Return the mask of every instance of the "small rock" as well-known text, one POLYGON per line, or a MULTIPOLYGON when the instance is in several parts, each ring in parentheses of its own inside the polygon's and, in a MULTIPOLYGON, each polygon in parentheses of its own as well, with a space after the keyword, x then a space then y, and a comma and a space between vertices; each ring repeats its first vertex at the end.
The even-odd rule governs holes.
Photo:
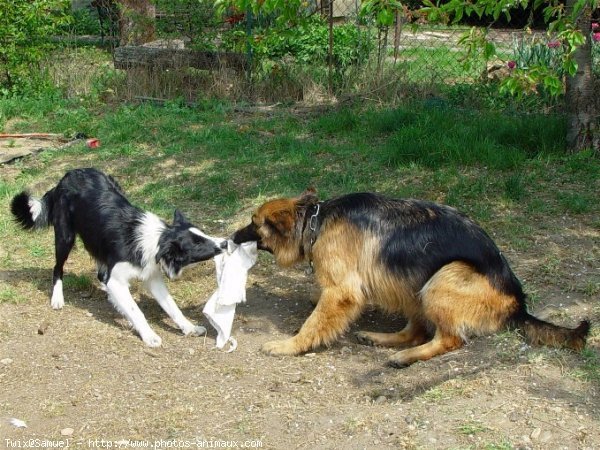
POLYGON ((70 436, 74 433, 74 429, 72 428, 66 428, 62 429, 61 432, 60 432, 62 436, 70 436))
POLYGON ((48 323, 44 321, 39 326, 37 332, 40 335, 44 335, 49 325, 48 323))
POLYGON ((195 354, 195 350, 192 348, 190 348, 189 347, 188 352, 190 355, 194 355, 195 354))
POLYGON ((27 428, 27 423, 22 420, 15 418, 11 418, 10 420, 9 418, 9 423, 13 426, 17 428, 27 428))
POLYGON ((289 381, 292 383, 298 383, 302 381, 303 379, 302 375, 301 374, 297 374, 292 376, 291 376, 289 381))
POLYGON ((539 428, 535 428, 530 435, 530 437, 532 440, 536 440, 540 437, 541 431, 541 429, 539 428))
POLYGON ((342 346, 341 353, 343 355, 350 354, 352 353, 352 349, 350 347, 346 346, 344 346, 343 348, 342 346))
POLYGON ((545 443, 550 442, 553 436, 552 434, 549 430, 545 430, 545 431, 541 433, 540 440, 540 441, 545 443))
POLYGON ((305 357, 310 358, 314 358, 316 355, 317 354, 313 352, 311 353, 307 353, 306 352, 305 357))
POLYGON ((511 422, 518 422, 519 420, 519 414, 516 412, 511 412, 508 417, 511 422))
POLYGON ((91 293, 89 292, 85 292, 81 293, 81 299, 86 299, 91 297, 91 293))
POLYGON ((10 358, 5 358, 1 360, 0 359, 0 363, 4 365, 9 365, 14 361, 10 358))

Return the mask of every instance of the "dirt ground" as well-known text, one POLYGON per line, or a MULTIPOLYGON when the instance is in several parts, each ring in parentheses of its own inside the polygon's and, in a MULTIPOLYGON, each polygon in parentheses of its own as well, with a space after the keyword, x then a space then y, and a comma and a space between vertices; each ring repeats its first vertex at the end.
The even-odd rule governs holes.
MULTIPOLYGON (((54 312, 49 306, 50 267, 0 272, 0 280, 30 290, 30 302, 0 304, 0 424, 1 448, 14 448, 16 444, 62 442, 76 448, 156 445, 191 446, 236 444, 240 447, 280 449, 293 448, 548 448, 600 448, 599 417, 600 395, 598 384, 577 378, 575 370, 583 364, 581 356, 564 351, 529 348, 514 332, 474 339, 462 350, 400 370, 384 366, 393 350, 360 346, 351 333, 359 329, 398 329, 403 320, 369 310, 335 346, 298 357, 275 358, 261 354, 259 348, 265 341, 292 335, 311 311, 310 296, 317 293, 312 277, 299 269, 286 272, 275 267, 267 254, 251 272, 246 303, 238 307, 234 329, 240 347, 231 354, 214 349, 214 332, 207 337, 182 337, 156 305, 135 287, 134 292, 154 329, 163 337, 163 348, 147 349, 95 287, 66 290, 66 308, 54 312), (28 428, 17 428, 8 423, 9 418, 24 420, 28 428)), ((200 310, 215 286, 212 262, 206 262, 170 285, 176 297, 190 299, 179 303, 187 316, 208 326, 200 310)), ((571 294, 561 316, 549 314, 556 320, 574 324, 576 318, 591 314, 593 305, 571 294)), ((93 275, 93 264, 79 247, 66 270, 93 275)), ((545 299, 544 305, 565 303, 559 292, 545 299)), ((598 339, 592 339, 591 347, 598 351, 598 339)))
MULTIPOLYGON (((193 268, 168 286, 187 317, 210 328, 207 337, 183 337, 156 304, 134 284, 133 291, 150 323, 162 338, 164 347, 149 350, 110 305, 97 285, 71 283, 65 287, 66 308, 54 312, 49 305, 51 264, 23 257, 17 270, 2 266, 0 281, 26 300, 0 302, 0 448, 50 447, 91 448, 169 448, 368 449, 391 448, 441 449, 589 449, 600 448, 600 391, 597 376, 589 382, 584 356, 565 351, 528 347, 514 331, 472 339, 463 349, 401 370, 386 367, 385 362, 395 350, 359 345, 354 337, 355 330, 398 330, 403 319, 368 310, 336 344, 302 356, 278 358, 260 354, 263 342, 292 335, 312 311, 310 299, 318 294, 312 274, 305 273, 303 267, 285 271, 276 267, 271 256, 264 253, 249 275, 247 303, 238 307, 233 332, 240 346, 231 354, 214 349, 215 335, 202 315, 202 307, 215 288, 214 263, 209 261, 193 268), (12 417, 26 422, 27 429, 9 424, 12 417)), ((564 218, 564 230, 581 230, 556 237, 539 232, 533 252, 506 251, 517 274, 536 290, 535 314, 570 327, 586 316, 598 324, 600 310, 597 298, 578 291, 559 288, 585 279, 598 283, 598 230, 583 229, 575 219, 564 218), (540 258, 549 251, 559 255, 569 252, 551 271, 540 269, 540 258)), ((79 244, 66 265, 66 272, 95 280, 93 263, 79 244)), ((600 353, 600 340, 595 329, 588 346, 597 358, 600 353)), ((40 244, 51 251, 51 230, 40 234, 40 244)), ((222 224, 221 234, 232 231, 233 224, 222 224)), ((5 252, 0 241, 0 261, 5 252)))

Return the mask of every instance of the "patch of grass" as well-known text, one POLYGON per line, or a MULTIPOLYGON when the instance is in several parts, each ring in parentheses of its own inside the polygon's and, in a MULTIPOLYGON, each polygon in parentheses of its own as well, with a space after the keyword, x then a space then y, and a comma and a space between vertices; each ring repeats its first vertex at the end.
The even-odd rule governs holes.
POLYGON ((65 415, 67 405, 66 402, 57 401, 49 400, 45 400, 40 406, 40 408, 43 413, 44 417, 53 418, 63 416, 65 415))
POLYGON ((0 304, 5 303, 11 303, 16 304, 24 302, 26 299, 20 294, 18 290, 11 286, 5 285, 0 285, 0 304))
POLYGON ((560 274, 560 269, 562 264, 561 259, 554 255, 548 255, 544 260, 541 266, 542 271, 546 274, 550 276, 554 276, 560 274))
POLYGON ((542 299, 538 291, 532 289, 532 288, 528 286, 524 289, 527 294, 527 303, 530 307, 534 307, 541 302, 542 299))
POLYGON ((580 354, 584 361, 582 365, 571 372, 573 377, 587 381, 596 383, 600 382, 600 356, 597 351, 591 348, 584 348, 580 354))
POLYGON ((512 450, 515 448, 510 442, 506 441, 501 441, 503 442, 495 443, 488 443, 484 444, 482 448, 485 450, 512 450))
POLYGON ((63 285, 64 289, 75 290, 87 290, 93 287, 93 281, 86 275, 65 274, 63 278, 63 285))
POLYGON ((584 176, 589 177, 590 180, 598 180, 600 177, 600 161, 591 150, 587 150, 572 155, 565 159, 565 169, 579 177, 584 176))
POLYGON ((595 202, 597 202, 597 198, 593 198, 586 193, 571 192, 569 193, 559 193, 558 197, 560 204, 565 211, 575 214, 581 214, 590 212, 595 202))
POLYGON ((348 418, 342 425, 343 432, 348 435, 352 435, 357 433, 366 428, 366 423, 362 420, 354 418, 348 418))
POLYGON ((526 209, 529 214, 544 215, 552 214, 555 208, 547 199, 537 198, 530 198, 526 204, 526 209))
POLYGON ((13 191, 10 186, 6 183, 4 181, 0 180, 0 199, 5 200, 5 199, 9 199, 13 191))
POLYGON ((524 178, 521 173, 517 173, 511 175, 505 179, 504 185, 505 187, 505 194, 508 199, 515 201, 519 201, 523 199, 526 193, 524 178))
POLYGON ((334 136, 343 133, 355 131, 357 127, 359 127, 361 123, 361 118, 351 109, 342 109, 342 110, 324 115, 320 117, 316 120, 311 128, 313 132, 318 132, 324 135, 334 136))
POLYGON ((457 431, 462 434, 467 435, 473 435, 484 432, 488 431, 489 427, 486 426, 479 422, 473 421, 469 421, 471 422, 466 422, 462 424, 457 427, 457 431))
POLYGON ((600 293, 600 282, 591 280, 588 280, 582 290, 582 292, 585 296, 590 297, 594 297, 600 293))
POLYGON ((39 258, 47 256, 48 252, 48 250, 45 246, 37 244, 32 244, 34 245, 30 246, 29 251, 30 255, 34 257, 39 258))

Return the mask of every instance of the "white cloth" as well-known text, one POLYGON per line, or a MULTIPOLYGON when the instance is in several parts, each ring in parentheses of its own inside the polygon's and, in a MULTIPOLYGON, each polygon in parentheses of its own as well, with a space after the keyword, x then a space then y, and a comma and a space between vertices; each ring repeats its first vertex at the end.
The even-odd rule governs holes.
POLYGON ((217 332, 216 347, 222 349, 229 341, 231 345, 228 351, 233 351, 237 346, 237 342, 231 335, 231 330, 234 318, 236 305, 246 301, 246 284, 248 271, 256 262, 258 254, 256 242, 249 242, 238 245, 229 239, 227 251, 215 256, 216 274, 218 287, 204 307, 203 312, 217 332))

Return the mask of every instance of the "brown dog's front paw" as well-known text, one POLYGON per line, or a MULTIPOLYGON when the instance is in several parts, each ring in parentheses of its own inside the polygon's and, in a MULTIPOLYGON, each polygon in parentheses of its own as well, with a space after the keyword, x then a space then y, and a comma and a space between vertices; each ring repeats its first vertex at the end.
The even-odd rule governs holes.
POLYGON ((386 366, 389 367, 399 369, 405 368, 411 365, 411 363, 407 362, 400 358, 396 359, 397 358, 391 358, 387 360, 386 366))
POLYGON ((296 347, 293 337, 292 339, 281 340, 277 341, 271 341, 264 344, 263 345, 261 350, 266 354, 274 356, 295 355, 300 353, 296 347))
POLYGON ((355 333, 355 336, 358 342, 363 345, 373 346, 377 343, 372 339, 370 335, 372 333, 360 331, 355 333))

